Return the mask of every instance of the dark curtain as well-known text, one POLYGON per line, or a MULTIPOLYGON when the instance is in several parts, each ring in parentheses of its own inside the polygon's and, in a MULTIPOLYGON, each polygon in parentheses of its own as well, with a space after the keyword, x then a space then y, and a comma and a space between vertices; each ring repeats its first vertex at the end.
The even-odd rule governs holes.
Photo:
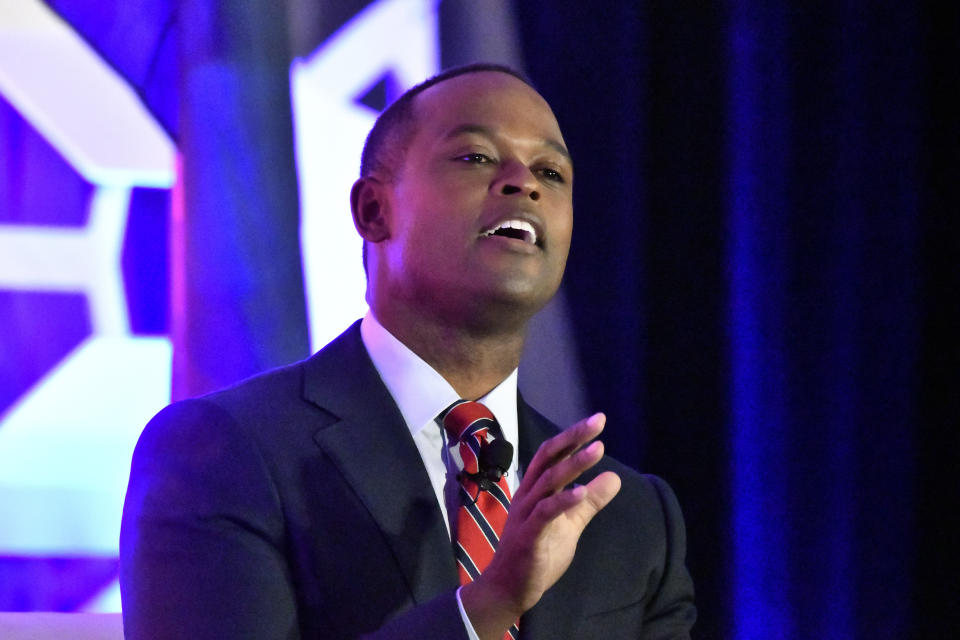
POLYGON ((557 113, 575 160, 575 236, 566 283, 590 403, 609 414, 608 449, 627 463, 667 479, 678 493, 688 523, 689 561, 698 589, 698 638, 941 638, 960 629, 957 582, 957 450, 957 214, 958 154, 956 83, 958 10, 908 3, 770 3, 736 0, 725 3, 613 3, 593 6, 575 0, 517 1, 528 71, 557 113))

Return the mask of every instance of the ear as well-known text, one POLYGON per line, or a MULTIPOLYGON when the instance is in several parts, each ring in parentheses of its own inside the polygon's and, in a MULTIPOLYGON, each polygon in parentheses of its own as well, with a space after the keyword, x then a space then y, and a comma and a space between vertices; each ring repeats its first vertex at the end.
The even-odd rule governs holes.
POLYGON ((364 240, 375 243, 385 240, 390 237, 389 210, 389 203, 386 197, 386 185, 375 177, 359 178, 352 186, 350 197, 353 220, 358 233, 364 240))

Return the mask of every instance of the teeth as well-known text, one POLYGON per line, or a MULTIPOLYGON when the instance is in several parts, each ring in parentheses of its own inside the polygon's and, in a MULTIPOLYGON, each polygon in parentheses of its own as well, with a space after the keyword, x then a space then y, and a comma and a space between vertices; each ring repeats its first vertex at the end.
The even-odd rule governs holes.
POLYGON ((497 230, 504 229, 511 229, 525 232, 527 235, 527 240, 532 244, 536 244, 537 240, 537 236, 535 228, 528 222, 521 220, 511 219, 503 222, 497 226, 484 232, 484 235, 489 236, 494 235, 497 230))

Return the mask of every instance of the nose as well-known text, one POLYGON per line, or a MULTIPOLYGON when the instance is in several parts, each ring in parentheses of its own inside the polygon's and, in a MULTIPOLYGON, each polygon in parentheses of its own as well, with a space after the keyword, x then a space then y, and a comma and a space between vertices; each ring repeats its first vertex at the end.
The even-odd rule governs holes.
POLYGON ((539 185, 535 175, 522 162, 516 162, 505 163, 493 186, 494 191, 506 196, 518 195, 529 198, 534 201, 539 200, 541 194, 538 189, 539 185))

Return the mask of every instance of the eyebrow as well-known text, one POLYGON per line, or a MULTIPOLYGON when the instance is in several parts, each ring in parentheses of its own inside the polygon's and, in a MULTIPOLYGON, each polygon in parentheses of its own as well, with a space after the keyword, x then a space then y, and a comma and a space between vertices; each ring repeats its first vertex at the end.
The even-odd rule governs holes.
MULTIPOLYGON (((495 132, 491 129, 483 125, 466 123, 455 127, 446 133, 443 138, 449 140, 463 134, 479 134, 491 138, 495 138, 495 132)), ((551 138, 542 138, 541 141, 544 145, 554 150, 560 154, 572 165, 572 158, 566 147, 560 142, 551 138)))

